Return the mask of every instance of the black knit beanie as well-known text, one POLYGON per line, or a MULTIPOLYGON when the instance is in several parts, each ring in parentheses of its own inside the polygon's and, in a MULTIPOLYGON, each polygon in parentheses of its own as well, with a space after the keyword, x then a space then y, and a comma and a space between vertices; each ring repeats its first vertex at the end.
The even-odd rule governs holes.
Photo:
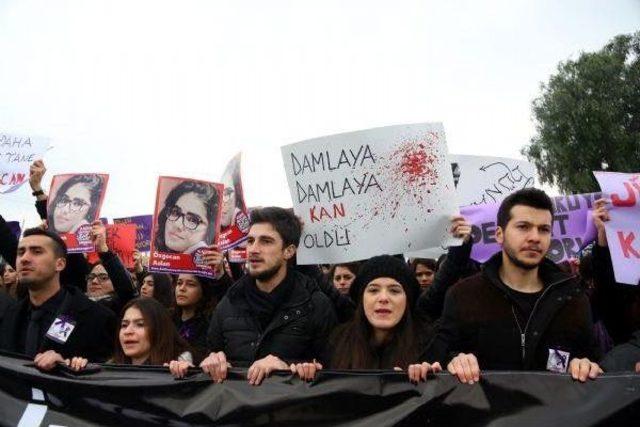
POLYGON ((356 304, 360 303, 366 285, 373 280, 380 277, 388 277, 394 279, 403 286, 404 291, 407 295, 408 303, 412 308, 415 306, 420 291, 420 287, 416 279, 414 274, 409 267, 404 261, 389 255, 382 255, 371 258, 362 265, 350 289, 349 293, 351 298, 356 304))

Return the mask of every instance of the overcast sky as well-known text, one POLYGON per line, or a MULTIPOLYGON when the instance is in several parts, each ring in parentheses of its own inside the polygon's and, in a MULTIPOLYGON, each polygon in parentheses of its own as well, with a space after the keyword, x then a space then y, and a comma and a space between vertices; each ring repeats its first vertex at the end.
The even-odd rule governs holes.
MULTIPOLYGON (((640 0, 496 0, 440 1, 259 0, 199 1, 121 0, 0 0, 0 130, 49 137, 54 148, 44 157, 49 170, 45 189, 53 174, 71 172, 106 172, 112 174, 103 212, 108 217, 152 213, 158 174, 218 179, 227 161, 238 151, 244 151, 243 177, 248 205, 291 205, 279 147, 296 141, 341 132, 402 123, 443 121, 451 153, 516 157, 535 131, 531 118, 531 102, 560 61, 577 57, 580 52, 598 50, 615 35, 640 30, 640 0)), ((0 213, 7 218, 34 223, 37 217, 26 185, 18 194, 0 195, 0 213)))

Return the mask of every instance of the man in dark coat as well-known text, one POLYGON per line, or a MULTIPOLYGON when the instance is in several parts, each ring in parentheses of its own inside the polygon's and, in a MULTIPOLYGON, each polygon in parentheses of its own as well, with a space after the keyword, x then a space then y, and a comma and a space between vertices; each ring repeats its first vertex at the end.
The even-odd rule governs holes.
POLYGON ((461 281, 450 289, 446 297, 441 326, 436 343, 441 349, 444 361, 449 362, 448 370, 463 382, 473 383, 479 380, 480 369, 521 370, 548 370, 556 372, 571 372, 574 378, 583 381, 588 377, 595 378, 602 370, 590 360, 597 360, 592 324, 589 300, 575 280, 561 271, 556 265, 545 257, 551 242, 553 215, 552 201, 542 190, 527 188, 508 196, 499 207, 495 239, 502 245, 502 251, 493 256, 485 265, 482 272, 461 281))
POLYGON ((294 257, 300 238, 302 227, 299 219, 285 209, 272 207, 252 211, 251 225, 247 240, 248 274, 235 283, 218 305, 212 316, 208 333, 208 342, 211 353, 201 364, 203 371, 211 376, 214 381, 223 381, 226 377, 228 361, 249 365, 248 378, 251 384, 257 385, 275 369, 289 369, 289 363, 296 361, 311 361, 320 355, 326 344, 327 337, 337 322, 336 314, 331 303, 313 280, 289 267, 288 263, 294 257))
POLYGON ((28 295, 6 311, 0 330, 0 348, 32 357, 39 368, 47 370, 53 368, 55 364, 73 356, 80 356, 93 361, 104 361, 111 355, 116 328, 116 317, 108 310, 91 301, 78 288, 62 286, 60 282, 60 273, 66 266, 66 248, 63 241, 54 233, 37 228, 26 230, 18 246, 16 264, 19 281, 28 287, 28 295))

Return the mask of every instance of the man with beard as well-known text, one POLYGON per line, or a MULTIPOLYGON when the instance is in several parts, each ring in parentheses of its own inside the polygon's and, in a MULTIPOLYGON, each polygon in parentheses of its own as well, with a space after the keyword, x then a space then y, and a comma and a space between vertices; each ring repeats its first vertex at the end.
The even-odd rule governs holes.
POLYGON ((588 378, 595 378, 602 370, 590 360, 598 360, 593 334, 589 300, 574 278, 564 273, 550 260, 545 257, 551 243, 553 219, 553 205, 551 199, 541 190, 527 187, 505 198, 498 211, 495 238, 503 249, 484 264, 483 272, 462 280, 450 289, 446 297, 441 327, 436 342, 448 364, 448 370, 462 382, 472 384, 479 380, 480 368, 490 370, 547 370, 555 372, 570 372, 575 380, 584 381, 588 378))
POLYGON ((94 361, 105 361, 110 355, 116 328, 116 320, 113 313, 88 299, 80 289, 70 286, 63 286, 60 282, 60 273, 66 266, 66 246, 57 234, 34 227, 25 231, 18 245, 16 263, 19 282, 28 288, 28 295, 7 310, 3 319, 0 331, 0 348, 9 351, 24 354, 34 359, 36 366, 42 369, 49 370, 59 363, 72 356, 81 356, 94 361))
POLYGON ((211 353, 200 365, 205 373, 209 374, 214 381, 221 382, 226 378, 228 367, 232 364, 240 366, 250 366, 247 375, 250 384, 257 385, 274 370, 280 369, 287 370, 290 363, 297 361, 309 361, 319 357, 325 346, 328 335, 337 323, 336 315, 330 301, 319 289, 313 280, 289 267, 288 263, 294 257, 300 239, 302 228, 300 220, 292 213, 282 208, 270 207, 253 210, 247 242, 248 273, 232 286, 216 308, 212 316, 208 333, 208 343, 211 353))

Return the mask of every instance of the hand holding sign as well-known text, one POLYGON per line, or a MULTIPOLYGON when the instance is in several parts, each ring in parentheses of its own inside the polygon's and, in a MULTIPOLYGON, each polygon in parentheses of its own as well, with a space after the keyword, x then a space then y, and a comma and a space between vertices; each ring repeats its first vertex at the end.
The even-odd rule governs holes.
POLYGON ((91 225, 90 237, 95 246, 97 253, 103 253, 108 252, 109 248, 107 244, 107 235, 106 226, 99 220, 95 220, 91 225))
MULTIPOLYGON (((31 165, 29 169, 29 182, 31 189, 35 192, 42 191, 41 183, 44 176, 47 170, 42 160, 35 160, 31 165)), ((46 198, 44 195, 38 196, 39 200, 46 198)))
POLYGON ((605 227, 605 222, 609 221, 610 219, 608 208, 606 207, 608 200, 601 198, 596 201, 594 205, 594 210, 592 213, 593 220, 597 231, 597 241, 598 245, 603 247, 607 246, 607 241, 605 227))

